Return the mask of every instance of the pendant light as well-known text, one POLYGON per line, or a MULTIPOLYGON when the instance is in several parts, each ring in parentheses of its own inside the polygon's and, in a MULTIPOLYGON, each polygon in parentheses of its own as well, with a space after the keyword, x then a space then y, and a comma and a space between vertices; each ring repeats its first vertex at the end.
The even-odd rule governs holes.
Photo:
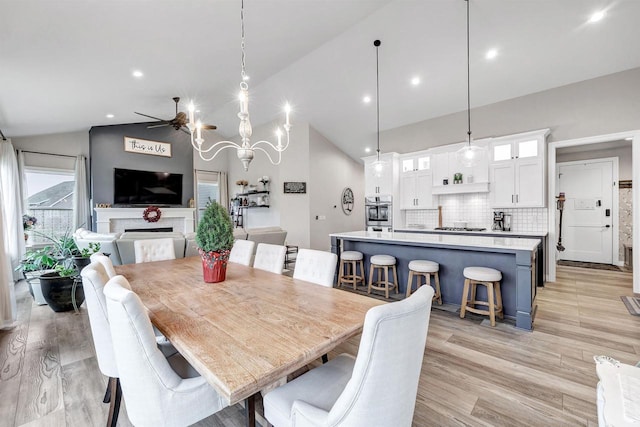
POLYGON ((372 164, 372 172, 375 177, 381 177, 383 173, 386 166, 386 162, 380 160, 380 130, 379 87, 379 60, 378 49, 381 44, 381 40, 375 40, 373 44, 374 44, 376 51, 376 105, 377 127, 377 148, 376 152, 377 158, 372 164))
POLYGON ((467 121, 468 125, 467 136, 467 144, 456 152, 456 158, 464 167, 472 167, 477 163, 483 150, 482 148, 472 144, 471 117, 470 108, 470 36, 469 13, 469 0, 465 0, 466 4, 466 13, 467 53, 466 52, 467 60, 467 121))

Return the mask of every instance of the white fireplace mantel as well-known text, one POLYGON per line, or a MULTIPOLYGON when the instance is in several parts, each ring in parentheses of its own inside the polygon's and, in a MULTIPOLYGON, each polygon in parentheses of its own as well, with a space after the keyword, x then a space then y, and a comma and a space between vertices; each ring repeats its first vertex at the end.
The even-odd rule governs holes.
POLYGON ((185 233, 190 233, 194 232, 195 215, 195 208, 160 208, 161 212, 161 218, 156 222, 151 223, 144 220, 143 215, 145 208, 95 208, 96 216, 96 223, 97 227, 96 232, 101 233, 120 233, 129 228, 150 228, 173 227, 173 231, 185 233))

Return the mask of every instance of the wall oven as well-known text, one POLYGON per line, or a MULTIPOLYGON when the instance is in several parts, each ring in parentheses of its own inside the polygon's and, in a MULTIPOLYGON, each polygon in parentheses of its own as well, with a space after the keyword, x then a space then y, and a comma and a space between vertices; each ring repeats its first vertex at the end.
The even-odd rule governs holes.
POLYGON ((365 199, 366 225, 368 230, 373 231, 391 231, 392 225, 392 195, 380 195, 382 196, 367 197, 365 199))

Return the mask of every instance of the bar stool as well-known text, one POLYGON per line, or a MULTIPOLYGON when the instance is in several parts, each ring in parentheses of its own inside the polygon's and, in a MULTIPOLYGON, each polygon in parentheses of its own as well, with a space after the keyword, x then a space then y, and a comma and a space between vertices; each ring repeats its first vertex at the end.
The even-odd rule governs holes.
POLYGON ((365 283, 363 257, 363 253, 356 251, 343 251, 340 256, 340 262, 339 271, 338 286, 342 286, 344 284, 352 284, 355 291, 357 288, 357 283, 362 282, 363 286, 365 283), (360 275, 357 274, 357 268, 358 262, 360 267, 360 275), (344 274, 346 268, 347 274, 344 274))
POLYGON ((411 260, 408 265, 409 271, 406 294, 406 298, 410 296, 412 291, 413 279, 415 276, 418 280, 417 287, 416 289, 423 285, 420 278, 421 276, 425 278, 425 285, 431 285, 431 275, 434 275, 434 288, 435 292, 432 300, 439 302, 437 303, 442 306, 442 301, 439 278, 439 264, 435 262, 426 260, 411 260))
POLYGON ((396 267, 396 258, 389 255, 373 255, 370 260, 370 270, 368 286, 368 294, 370 294, 372 289, 385 291, 385 298, 389 299, 389 292, 390 288, 395 290, 398 294, 398 283, 396 267), (393 283, 389 283, 389 267, 391 267, 393 271, 393 283), (377 281, 373 282, 374 269, 377 270, 377 281), (381 280, 382 271, 384 271, 385 279, 381 280))
POLYGON ((475 267, 466 267, 463 272, 465 279, 461 304, 460 317, 464 319, 466 310, 467 311, 483 315, 489 315, 491 326, 495 326, 495 315, 498 314, 501 319, 504 317, 500 287, 500 283, 502 276, 500 271, 492 268, 475 267), (484 285, 487 289, 487 301, 476 300, 476 285, 484 285), (477 305, 488 306, 488 310, 482 310, 474 307, 477 305), (468 300, 469 289, 471 292, 471 296, 468 300), (494 301, 494 294, 495 296, 495 304, 494 301))

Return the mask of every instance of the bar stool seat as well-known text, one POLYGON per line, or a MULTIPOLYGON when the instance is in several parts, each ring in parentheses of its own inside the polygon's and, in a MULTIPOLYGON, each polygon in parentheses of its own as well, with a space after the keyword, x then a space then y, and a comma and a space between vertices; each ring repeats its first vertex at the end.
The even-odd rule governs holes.
POLYGON ((396 264, 396 258, 392 256, 388 255, 373 255, 370 260, 371 264, 373 264, 381 266, 391 266, 396 264))
POLYGON ((427 260, 413 260, 408 263, 409 272, 406 291, 406 298, 411 295, 414 277, 418 278, 417 288, 423 285, 427 285, 431 286, 431 276, 434 275, 434 288, 435 292, 433 297, 433 301, 437 301, 442 306, 442 299, 439 278, 439 264, 435 262, 427 260), (420 277, 422 276, 425 278, 425 282, 421 283, 420 277))
POLYGON ((504 317, 500 286, 502 275, 500 271, 492 268, 472 266, 474 267, 467 267, 462 271, 465 278, 461 304, 460 317, 464 319, 466 310, 477 314, 486 315, 490 317, 491 326, 495 326, 495 319, 496 313, 501 319, 504 317), (485 286, 487 290, 487 301, 479 300, 476 299, 476 290, 477 285, 485 286), (488 310, 479 309, 475 307, 476 305, 487 306, 488 310))
POLYGON ((338 280, 338 286, 350 284, 352 285, 354 290, 358 289, 356 284, 360 283, 365 284, 364 267, 363 260, 364 258, 362 253, 358 251, 343 251, 340 255, 339 275, 338 280), (357 267, 359 263, 360 269, 360 274, 357 274, 357 267), (346 274, 344 273, 346 268, 346 274))
POLYGON ((373 255, 370 259, 370 266, 368 288, 368 294, 370 294, 372 289, 377 290, 385 290, 385 298, 389 299, 389 290, 394 289, 397 294, 399 291, 396 266, 396 258, 389 255, 373 255), (389 268, 391 268, 393 273, 393 284, 389 280, 389 268), (374 271, 377 271, 377 280, 373 282, 374 271), (384 271, 384 281, 381 277, 384 271))

